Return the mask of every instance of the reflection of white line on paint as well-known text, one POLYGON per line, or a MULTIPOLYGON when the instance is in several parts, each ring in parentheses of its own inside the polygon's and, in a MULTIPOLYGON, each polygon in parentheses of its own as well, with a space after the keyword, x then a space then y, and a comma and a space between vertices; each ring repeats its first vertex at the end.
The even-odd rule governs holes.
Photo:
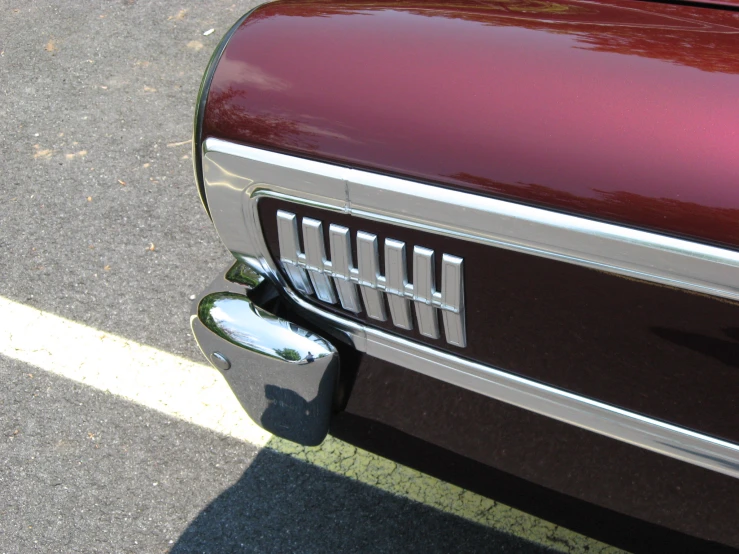
POLYGON ((562 551, 575 552, 617 552, 616 549, 398 464, 329 437, 319 448, 304 448, 272 436, 255 425, 245 414, 220 374, 212 368, 0 297, 0 354, 97 389, 102 390, 162 413, 261 447, 267 447, 339 474, 447 512, 562 551))

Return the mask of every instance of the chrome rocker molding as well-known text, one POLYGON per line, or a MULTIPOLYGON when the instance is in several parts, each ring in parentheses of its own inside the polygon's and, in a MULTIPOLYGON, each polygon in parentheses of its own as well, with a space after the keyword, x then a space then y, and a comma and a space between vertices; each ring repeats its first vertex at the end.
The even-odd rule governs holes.
POLYGON ((235 257, 284 288, 302 314, 320 323, 327 333, 347 339, 357 350, 400 366, 555 419, 724 474, 739 478, 739 445, 698 433, 454 356, 335 315, 303 300, 287 283, 269 253, 262 234, 257 207, 260 197, 272 197, 343 213, 553 259, 739 301, 739 253, 710 246, 424 184, 261 150, 210 138, 204 143, 202 164, 208 203, 219 236, 235 257))

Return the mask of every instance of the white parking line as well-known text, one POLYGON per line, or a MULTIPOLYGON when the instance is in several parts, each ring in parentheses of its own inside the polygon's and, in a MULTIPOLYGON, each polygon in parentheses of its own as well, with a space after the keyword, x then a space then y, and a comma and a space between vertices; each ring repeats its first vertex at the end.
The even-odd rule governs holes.
POLYGON ((142 345, 0 297, 0 353, 44 370, 113 394, 168 415, 259 446, 267 444, 271 435, 255 425, 245 414, 223 378, 211 367, 178 357, 148 346, 142 345))
POLYGON ((167 415, 261 447, 267 447, 342 475, 481 524, 489 526, 561 551, 574 552, 618 552, 618 550, 568 530, 377 456, 330 437, 318 448, 305 448, 274 437, 257 426, 247 417, 220 374, 209 366, 193 362, 4 298, 0 298, 0 355, 32 365, 40 369, 110 393, 167 415))

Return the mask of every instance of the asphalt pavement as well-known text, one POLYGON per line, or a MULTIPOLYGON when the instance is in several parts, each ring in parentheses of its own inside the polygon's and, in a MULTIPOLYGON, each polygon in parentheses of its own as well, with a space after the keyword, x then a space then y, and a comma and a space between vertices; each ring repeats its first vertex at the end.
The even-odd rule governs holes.
MULTIPOLYGON (((122 393, 112 385, 94 385, 94 380, 57 371, 66 364, 64 351, 51 346, 54 330, 41 324, 60 316, 98 334, 100 340, 66 344, 80 357, 94 350, 96 375, 126 375, 127 356, 96 343, 121 339, 182 363, 204 363, 188 328, 190 297, 200 291, 231 258, 218 239, 199 202, 193 180, 190 137, 194 103, 203 70, 221 35, 255 3, 218 0, 186 3, 137 0, 60 0, 55 2, 3 0, 0 14, 0 296, 11 306, 31 306, 44 318, 17 331, 36 340, 26 362, 12 338, 14 320, 5 330, 7 347, 0 355, 0 552, 480 552, 611 551, 603 545, 573 534, 560 541, 550 525, 520 513, 514 526, 484 525, 455 506, 418 502, 412 498, 431 498, 431 493, 397 493, 377 480, 341 470, 339 444, 317 456, 239 438, 224 415, 213 427, 183 413, 144 402, 144 392, 122 393), (38 350, 48 358, 42 364, 30 355, 38 350), (548 529, 548 537, 530 534, 535 528, 548 529)), ((173 382, 169 391, 175 404, 180 391, 173 382)), ((419 477, 422 487, 442 487, 419 477)))

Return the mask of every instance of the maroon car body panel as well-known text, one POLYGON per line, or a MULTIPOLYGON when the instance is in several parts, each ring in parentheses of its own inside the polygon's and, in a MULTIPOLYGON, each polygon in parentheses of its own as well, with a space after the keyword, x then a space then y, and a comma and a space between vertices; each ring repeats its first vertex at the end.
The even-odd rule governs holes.
MULTIPOLYGON (((381 243, 387 239, 399 240, 407 244, 407 266, 412 267, 412 246, 420 246, 478 262, 465 265, 465 293, 468 299, 465 314, 468 343, 464 349, 420 335, 414 312, 412 330, 398 329, 390 320, 383 322, 369 319, 364 311, 354 315, 335 304, 324 303, 313 296, 306 298, 323 309, 460 356, 619 407, 739 444, 739 319, 739 303, 615 275, 567 263, 332 212, 266 197, 259 202, 260 219, 266 242, 274 259, 280 259, 276 212, 282 210, 349 228, 352 234, 353 259, 357 259, 356 232, 360 230, 376 235, 381 243)), ((436 257, 436 274, 441 275, 441 256, 436 257)), ((385 267, 384 254, 380 248, 380 267, 385 267)), ((323 229, 328 244, 328 224, 323 229)))
POLYGON ((280 2, 257 9, 233 35, 213 76, 203 122, 203 139, 212 136, 269 149, 447 185, 459 189, 708 242, 739 247, 739 11, 623 0, 599 2, 522 0, 481 2, 464 1, 453 4, 410 2, 340 3, 280 2))
MULTIPOLYGON (((433 2, 383 0, 378 2, 289 0, 257 7, 224 42, 225 49, 214 56, 197 116, 195 149, 212 137, 284 153, 384 173, 739 250, 739 0, 674 3, 632 1, 520 0, 433 2)), ((262 229, 271 257, 278 258, 276 209, 335 223, 476 261, 464 266, 468 347, 458 348, 308 299, 328 311, 448 352, 636 412, 730 441, 739 440, 736 415, 739 357, 738 303, 524 254, 278 200, 263 198, 258 202, 262 229)), ((739 547, 737 491, 739 480, 566 424, 356 352, 342 344, 341 409, 332 420, 332 435, 629 550, 691 552, 719 548, 702 540, 739 547), (649 543, 642 538, 652 524, 690 535, 649 543), (615 516, 620 523, 608 532, 605 520, 615 516), (586 505, 576 518, 573 502, 586 505), (549 505, 541 491, 556 495, 549 505)))
POLYGON ((338 414, 330 433, 354 444, 396 459, 506 503, 633 552, 669 553, 729 552, 714 545, 697 545, 685 536, 679 538, 656 536, 636 521, 624 521, 602 512, 596 505, 706 539, 716 541, 739 548, 739 480, 656 454, 477 394, 388 363, 374 360, 361 365, 346 411, 338 414), (511 475, 562 494, 555 499, 517 481, 511 475), (573 498, 590 503, 588 508, 572 505, 573 498), (467 460, 483 464, 482 469, 467 460))

